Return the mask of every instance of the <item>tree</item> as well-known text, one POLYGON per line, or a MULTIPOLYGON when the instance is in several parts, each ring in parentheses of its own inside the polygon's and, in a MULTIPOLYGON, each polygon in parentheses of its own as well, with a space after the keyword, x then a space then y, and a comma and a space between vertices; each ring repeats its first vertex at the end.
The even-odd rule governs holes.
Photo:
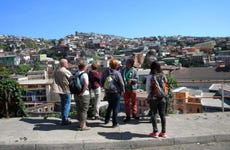
POLYGON ((18 66, 17 67, 17 74, 18 74, 22 75, 27 73, 30 69, 31 68, 27 65, 20 65, 18 66))
POLYGON ((8 76, 10 73, 9 69, 3 66, 4 67, 0 67, 0 76, 8 76))
POLYGON ((29 39, 24 39, 23 42, 25 43, 25 47, 28 48, 38 48, 38 47, 35 42, 36 41, 32 41, 34 40, 27 38, 29 39))
POLYGON ((9 42, 0 42, 0 49, 3 49, 5 51, 11 51, 13 49, 10 47, 11 43, 9 42))
POLYGON ((177 82, 173 77, 169 75, 170 76, 167 76, 168 83, 169 87, 169 96, 168 100, 166 104, 166 114, 171 113, 172 113, 172 103, 174 102, 172 100, 173 96, 172 98, 173 95, 172 90, 176 88, 177 86, 177 82))
POLYGON ((32 63, 33 66, 32 67, 34 71, 42 70, 42 66, 41 65, 38 61, 34 61, 33 65, 32 63))
POLYGON ((25 106, 22 100, 21 94, 23 90, 23 87, 19 86, 16 80, 15 80, 8 78, 3 78, 1 79, 0 80, 0 113, 1 117, 6 117, 8 118, 12 116, 14 117, 17 116, 27 116, 27 113, 25 109, 25 106))

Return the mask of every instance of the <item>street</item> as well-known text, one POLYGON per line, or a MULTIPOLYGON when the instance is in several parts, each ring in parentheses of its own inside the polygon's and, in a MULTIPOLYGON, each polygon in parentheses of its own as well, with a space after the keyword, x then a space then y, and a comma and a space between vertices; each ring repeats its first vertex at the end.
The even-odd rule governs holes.
POLYGON ((150 147, 146 148, 132 149, 135 150, 154 150, 152 149, 157 150, 229 150, 230 148, 230 142, 215 142, 211 143, 207 143, 203 144, 198 143, 190 144, 173 145, 168 146, 164 146, 150 147))

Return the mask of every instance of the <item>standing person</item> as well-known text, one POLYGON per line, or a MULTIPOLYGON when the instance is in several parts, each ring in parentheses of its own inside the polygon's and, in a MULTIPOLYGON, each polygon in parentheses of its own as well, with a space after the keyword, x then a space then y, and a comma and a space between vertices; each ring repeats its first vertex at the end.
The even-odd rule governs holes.
POLYGON ((118 118, 117 118, 119 110, 119 107, 121 96, 124 91, 124 83, 121 75, 119 71, 117 71, 117 69, 119 65, 119 61, 115 59, 111 59, 109 63, 110 68, 109 68, 103 73, 101 81, 102 84, 105 89, 105 93, 108 101, 108 107, 106 111, 105 122, 105 124, 108 124, 110 120, 111 115, 111 111, 113 113, 112 118, 112 125, 113 127, 117 127, 118 125, 118 118), (110 79, 110 84, 109 81, 109 77, 110 79))
POLYGON ((125 92, 123 96, 124 97, 125 107, 126 118, 122 121, 126 122, 130 121, 130 104, 131 102, 132 116, 135 119, 139 119, 138 114, 136 95, 137 85, 138 80, 137 71, 133 66, 134 64, 134 60, 130 58, 126 60, 126 65, 124 69, 121 72, 125 85, 125 92))
POLYGON ((55 93, 58 93, 60 97, 61 101, 61 113, 62 125, 68 125, 72 123, 70 122, 72 121, 68 120, 68 116, 70 111, 71 103, 71 94, 69 88, 69 83, 68 78, 72 75, 70 71, 68 69, 67 71, 68 65, 68 61, 65 59, 61 59, 59 63, 60 67, 54 72, 54 81, 56 84, 56 89, 55 93))
POLYGON ((93 112, 94 110, 93 115, 94 115, 92 119, 98 119, 100 118, 99 113, 99 106, 101 98, 101 84, 100 86, 101 80, 101 74, 97 71, 98 67, 98 65, 97 61, 94 61, 91 66, 92 71, 91 69, 88 74, 89 76, 90 88, 90 92, 93 92, 95 97, 94 101, 93 102, 93 108, 94 106, 93 112))
POLYGON ((78 77, 81 73, 82 75, 80 77, 80 81, 82 85, 82 90, 80 94, 76 95, 76 102, 77 114, 77 118, 79 122, 79 130, 82 131, 91 129, 86 125, 86 124, 88 108, 89 108, 90 98, 88 86, 89 83, 88 74, 85 72, 87 68, 87 63, 83 61, 84 62, 80 62, 78 66, 79 70, 76 74, 78 77))
POLYGON ((167 83, 167 79, 165 75, 163 73, 160 65, 158 62, 154 61, 151 65, 151 70, 150 74, 152 75, 151 82, 151 83, 148 88, 149 92, 148 94, 148 98, 150 106, 151 115, 151 119, 153 130, 153 132, 149 135, 155 138, 159 136, 162 137, 166 138, 167 137, 166 130, 166 120, 165 113, 167 96, 167 92, 162 92, 165 94, 160 94, 161 91, 165 91, 167 83), (160 134, 158 134, 157 121, 157 110, 159 114, 161 121, 161 130, 160 134), (159 92, 158 93, 158 94, 155 93, 159 92))
MULTIPOLYGON (((146 89, 147 94, 149 95, 151 91, 151 83, 152 75, 151 70, 150 72, 147 76, 145 81, 146 89)), ((158 60, 154 57, 150 57, 152 56, 148 57, 147 62, 147 67, 150 68, 151 68, 152 61, 153 62, 158 60)), ((158 114, 157 117, 157 122, 160 122, 160 119, 158 114)), ((150 109, 148 116, 152 117, 150 116, 152 116, 151 112, 152 113, 150 109)), ((151 105, 151 104, 150 102, 149 105, 151 105)), ((152 108, 151 106, 149 107, 152 108)), ((152 123, 151 119, 150 120, 152 123)))

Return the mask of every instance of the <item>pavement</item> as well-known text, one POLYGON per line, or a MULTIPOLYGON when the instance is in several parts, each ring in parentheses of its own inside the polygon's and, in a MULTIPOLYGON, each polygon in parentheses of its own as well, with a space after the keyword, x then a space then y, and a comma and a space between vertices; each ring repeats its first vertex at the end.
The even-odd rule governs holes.
MULTIPOLYGON (((72 124, 67 126, 60 126, 60 118, 49 118, 45 119, 41 117, 18 118, 0 119, 0 150, 41 150, 46 149, 50 150, 63 149, 77 149, 81 150, 96 149, 142 149, 154 147, 169 146, 173 146, 183 144, 200 143, 225 142, 230 143, 230 112, 220 112, 216 113, 185 114, 171 114, 166 117, 167 124, 166 126, 168 138, 155 138, 149 137, 149 134, 153 129, 148 117, 144 117, 139 120, 132 120, 128 123, 123 123, 122 120, 125 114, 119 113, 120 124, 119 127, 113 128, 111 121, 108 125, 104 125, 102 120, 88 120, 88 125, 92 129, 87 131, 77 131, 78 121, 74 119, 72 124)), ((159 129, 161 129, 160 124, 158 124, 159 129)))

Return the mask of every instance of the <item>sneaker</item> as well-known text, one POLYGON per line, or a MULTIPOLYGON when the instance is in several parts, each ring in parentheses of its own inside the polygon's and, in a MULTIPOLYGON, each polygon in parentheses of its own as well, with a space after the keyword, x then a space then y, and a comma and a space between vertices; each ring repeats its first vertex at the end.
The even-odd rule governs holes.
POLYGON ((92 117, 87 118, 91 120, 96 120, 96 117, 94 116, 92 117))
POLYGON ((127 122, 130 121, 130 117, 126 117, 123 121, 123 122, 127 122))
POLYGON ((100 116, 96 116, 96 120, 104 120, 104 118, 100 116))
POLYGON ((109 121, 105 121, 104 123, 105 125, 109 123, 109 121))
POLYGON ((151 137, 157 138, 158 136, 158 132, 153 132, 149 134, 151 137))
POLYGON ((135 120, 139 120, 139 117, 134 117, 135 120))
POLYGON ((159 137, 167 138, 167 134, 165 132, 161 132, 159 135, 159 137))
POLYGON ((139 120, 139 116, 138 118, 137 114, 133 114, 133 118, 136 120, 139 120))
POLYGON ((119 124, 113 124, 112 128, 113 127, 114 128, 119 127, 119 124))

